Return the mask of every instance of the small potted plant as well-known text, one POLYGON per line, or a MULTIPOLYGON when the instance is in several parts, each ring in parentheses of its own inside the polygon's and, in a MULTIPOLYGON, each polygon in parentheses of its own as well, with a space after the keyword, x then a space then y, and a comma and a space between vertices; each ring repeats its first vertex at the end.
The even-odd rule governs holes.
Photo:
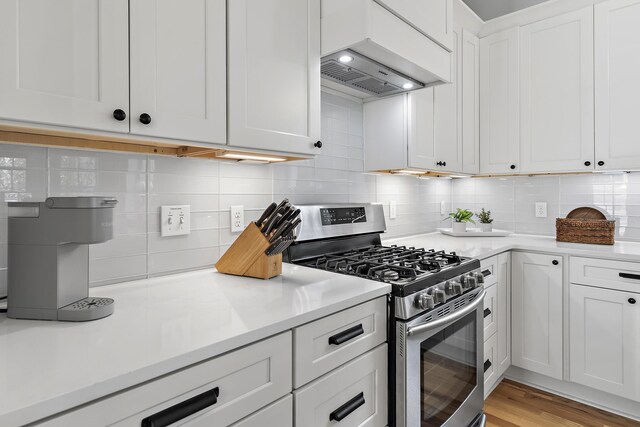
POLYGON ((466 226, 468 222, 475 223, 472 218, 473 214, 470 210, 462 209, 458 208, 456 212, 449 213, 449 217, 452 218, 452 226, 453 232, 459 233, 460 232, 466 232, 466 226))
POLYGON ((483 207, 480 212, 476 214, 479 220, 480 224, 480 228, 482 232, 491 232, 492 230, 492 226, 493 218, 491 218, 491 211, 487 211, 483 207))

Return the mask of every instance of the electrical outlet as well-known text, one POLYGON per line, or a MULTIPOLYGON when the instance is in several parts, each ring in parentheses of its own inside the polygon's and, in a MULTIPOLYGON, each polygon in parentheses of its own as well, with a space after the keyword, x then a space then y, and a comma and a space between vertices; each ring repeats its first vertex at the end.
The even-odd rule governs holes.
POLYGON ((397 216, 397 202, 392 200, 392 201, 389 202, 389 208, 390 206, 389 213, 389 218, 391 219, 395 219, 397 216))
POLYGON ((231 206, 230 210, 231 220, 231 232, 242 232, 244 229, 244 206, 231 206))
POLYGON ((545 202, 536 202, 535 205, 535 216, 538 218, 547 218, 547 203, 545 202))
POLYGON ((441 215, 445 215, 446 213, 446 203, 445 201, 441 201, 440 204, 440 213, 441 215))
POLYGON ((168 236, 173 236, 190 234, 190 205, 174 205, 170 206, 161 206, 161 236, 165 237, 168 236))

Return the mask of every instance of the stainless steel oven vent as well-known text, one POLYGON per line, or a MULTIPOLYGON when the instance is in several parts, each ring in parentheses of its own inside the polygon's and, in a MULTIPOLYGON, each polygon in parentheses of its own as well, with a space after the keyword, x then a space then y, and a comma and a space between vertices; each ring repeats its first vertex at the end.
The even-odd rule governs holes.
POLYGON ((375 61, 359 54, 349 49, 347 49, 322 58, 321 73, 322 77, 328 80, 377 97, 386 96, 423 88, 425 84, 402 74, 375 61))

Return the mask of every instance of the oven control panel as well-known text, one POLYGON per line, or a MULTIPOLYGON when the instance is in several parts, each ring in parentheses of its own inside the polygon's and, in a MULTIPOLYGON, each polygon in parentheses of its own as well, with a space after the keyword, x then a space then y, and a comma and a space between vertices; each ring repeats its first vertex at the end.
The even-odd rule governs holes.
POLYGON ((330 208, 320 208, 321 221, 323 226, 340 224, 359 223, 367 221, 364 207, 334 207, 330 208))
POLYGON ((484 276, 478 269, 442 282, 418 292, 402 298, 398 297, 395 298, 396 317, 404 319, 408 319, 416 315, 433 309, 439 306, 449 302, 464 294, 484 285, 484 276))

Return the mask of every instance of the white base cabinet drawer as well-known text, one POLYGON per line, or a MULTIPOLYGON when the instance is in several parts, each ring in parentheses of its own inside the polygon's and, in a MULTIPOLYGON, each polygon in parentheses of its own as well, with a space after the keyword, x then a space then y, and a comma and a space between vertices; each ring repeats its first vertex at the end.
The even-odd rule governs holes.
POLYGON ((209 399, 209 405, 190 415, 174 421, 172 425, 219 427, 227 426, 251 414, 290 392, 292 383, 291 333, 287 332, 187 368, 90 404, 42 423, 43 426, 76 427, 95 425, 98 419, 100 425, 139 427, 145 418, 155 415, 195 397, 217 389, 217 398, 209 399))
POLYGON ((290 393, 289 395, 259 411, 232 425, 231 427, 267 427, 271 426, 278 427, 293 427, 293 397, 290 393))
POLYGON ((341 367, 308 385, 294 392, 295 407, 294 412, 295 425, 303 427, 320 427, 340 425, 340 427, 374 427, 387 426, 387 392, 388 388, 387 367, 387 344, 384 344, 341 367))
POLYGON ((494 284, 498 282, 498 255, 493 257, 487 258, 480 261, 481 271, 484 276, 484 287, 487 288, 494 284))
POLYGON ((497 336, 494 334, 485 341, 484 346, 484 384, 485 396, 487 395, 499 377, 496 364, 497 340, 497 336))
POLYGON ((497 305, 498 301, 497 297, 497 293, 498 285, 493 285, 486 289, 486 292, 484 302, 484 337, 485 341, 497 331, 497 305))
POLYGON ((637 292, 640 287, 640 263, 589 258, 575 257, 570 257, 570 282, 573 283, 632 292, 637 292))
POLYGON ((298 388, 317 378, 386 341, 387 307, 385 296, 310 323, 294 329, 294 388, 298 388))

